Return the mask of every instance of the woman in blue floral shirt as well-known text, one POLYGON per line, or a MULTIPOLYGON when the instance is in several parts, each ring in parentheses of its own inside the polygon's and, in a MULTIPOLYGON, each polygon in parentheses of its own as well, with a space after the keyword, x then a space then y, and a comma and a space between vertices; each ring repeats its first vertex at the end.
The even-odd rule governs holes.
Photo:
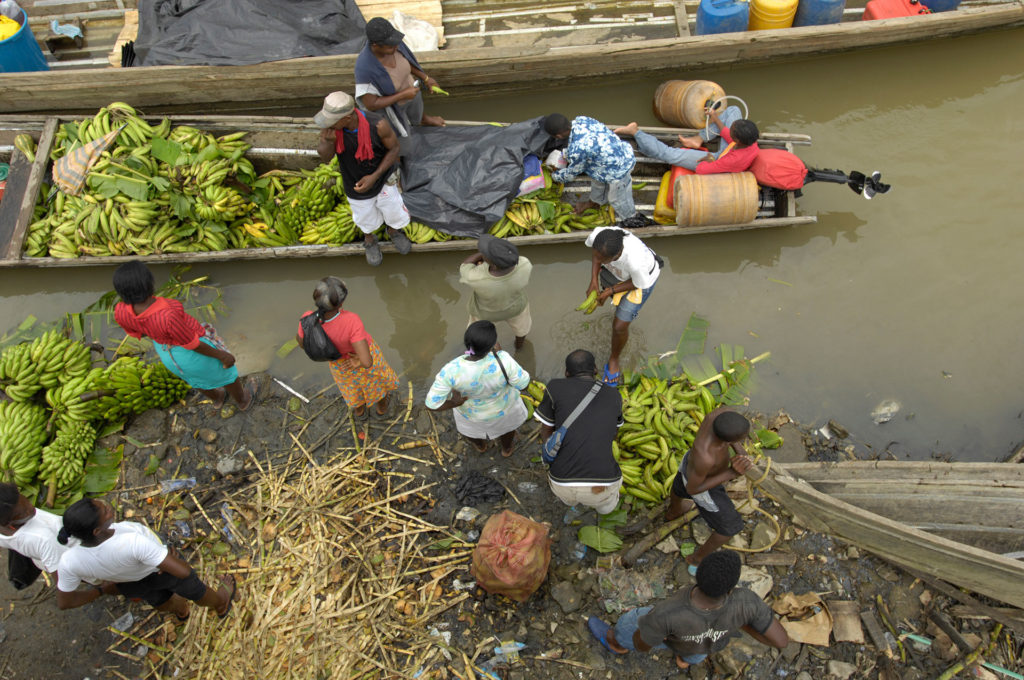
POLYGON ((590 199, 578 202, 576 206, 577 213, 607 203, 611 205, 623 226, 633 228, 652 224, 651 220, 636 212, 633 196, 631 172, 635 164, 635 158, 632 146, 618 137, 605 124, 586 116, 578 116, 570 123, 562 114, 551 114, 545 118, 545 131, 556 139, 569 139, 564 155, 568 166, 553 173, 553 181, 564 183, 581 174, 587 174, 591 179, 590 199))
POLYGON ((464 336, 465 354, 448 362, 437 375, 426 397, 426 407, 439 411, 454 409, 454 418, 457 431, 469 439, 480 452, 486 451, 490 440, 499 439, 503 457, 512 456, 516 430, 527 420, 528 414, 519 392, 529 384, 531 376, 507 353, 497 348, 497 332, 494 324, 488 321, 476 321, 468 327, 464 336))

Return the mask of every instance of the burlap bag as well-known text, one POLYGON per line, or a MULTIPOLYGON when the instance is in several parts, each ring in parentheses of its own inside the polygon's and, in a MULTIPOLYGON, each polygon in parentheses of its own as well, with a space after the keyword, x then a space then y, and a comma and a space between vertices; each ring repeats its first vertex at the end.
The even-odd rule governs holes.
POLYGON ((525 601, 538 589, 545 579, 551 556, 550 548, 549 527, 512 512, 507 510, 489 518, 482 531, 478 544, 474 550, 471 571, 479 586, 491 593, 502 594, 516 601, 525 601))

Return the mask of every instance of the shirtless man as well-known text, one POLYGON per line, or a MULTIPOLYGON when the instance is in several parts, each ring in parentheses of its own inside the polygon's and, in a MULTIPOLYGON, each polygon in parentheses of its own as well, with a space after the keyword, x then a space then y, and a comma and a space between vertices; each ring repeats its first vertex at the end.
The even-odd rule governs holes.
POLYGON ((697 567, 703 559, 726 543, 743 528, 743 521, 724 488, 724 484, 744 474, 753 465, 740 442, 749 433, 749 421, 741 415, 725 407, 721 407, 706 415, 699 428, 692 447, 683 458, 672 486, 670 504, 665 516, 667 520, 673 520, 696 506, 700 515, 713 530, 708 540, 686 559, 689 573, 695 575, 697 567), (736 455, 730 458, 730 448, 736 455))

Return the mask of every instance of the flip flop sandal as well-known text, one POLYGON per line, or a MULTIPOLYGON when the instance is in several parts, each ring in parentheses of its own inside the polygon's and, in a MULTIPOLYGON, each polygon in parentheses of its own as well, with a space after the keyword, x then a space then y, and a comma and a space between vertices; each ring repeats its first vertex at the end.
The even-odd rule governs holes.
POLYGON ((611 626, 607 623, 595 616, 590 616, 587 622, 587 626, 592 635, 599 641, 602 646, 610 652, 618 656, 624 655, 626 652, 620 652, 612 648, 607 641, 606 637, 611 626))
POLYGON ((695 577, 696 577, 698 567, 694 565, 688 563, 687 567, 687 571, 690 576, 695 577))
POLYGON ((218 614, 218 618, 222 619, 226 618, 231 611, 237 588, 237 581, 231 576, 231 591, 229 595, 228 605, 226 609, 223 613, 218 614))
POLYGON ((604 383, 613 386, 617 385, 621 377, 621 372, 610 372, 609 365, 607 362, 604 366, 602 379, 604 383))
POLYGON ((250 376, 245 380, 246 388, 246 393, 251 395, 250 396, 249 404, 244 408, 239 407, 239 411, 246 412, 253 407, 256 403, 259 392, 260 382, 255 376, 250 376))

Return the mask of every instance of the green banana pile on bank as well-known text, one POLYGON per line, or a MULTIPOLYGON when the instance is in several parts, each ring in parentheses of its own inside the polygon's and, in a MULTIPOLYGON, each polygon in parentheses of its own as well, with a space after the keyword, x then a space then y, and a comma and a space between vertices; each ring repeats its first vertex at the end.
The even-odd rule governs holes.
POLYGON ((707 387, 691 386, 683 381, 670 381, 625 373, 623 385, 618 388, 623 401, 623 424, 613 445, 613 453, 620 466, 623 476, 622 492, 644 502, 657 503, 668 497, 672 483, 682 458, 692 445, 699 426, 705 416, 717 407, 716 400, 707 387))
POLYGON ((13 481, 23 490, 31 489, 36 481, 50 487, 50 498, 61 508, 81 496, 85 462, 94 449, 98 431, 104 421, 112 421, 153 408, 163 408, 186 396, 189 386, 169 372, 162 363, 149 364, 136 357, 122 357, 105 368, 93 365, 89 347, 66 337, 54 328, 33 340, 10 346, 0 352, 0 389, 10 401, 0 400, 0 481, 13 481))
POLYGON ((162 363, 156 362, 148 364, 138 357, 121 357, 108 366, 99 382, 100 388, 105 393, 97 399, 98 412, 107 420, 116 420, 126 415, 138 414, 153 408, 165 408, 184 397, 189 392, 189 386, 170 372, 162 363))
POLYGON ((42 450, 49 436, 47 425, 49 416, 45 408, 37 403, 13 402, 0 402, 0 468, 3 472, 3 481, 13 481, 20 488, 24 488, 32 482, 39 468, 42 450))

